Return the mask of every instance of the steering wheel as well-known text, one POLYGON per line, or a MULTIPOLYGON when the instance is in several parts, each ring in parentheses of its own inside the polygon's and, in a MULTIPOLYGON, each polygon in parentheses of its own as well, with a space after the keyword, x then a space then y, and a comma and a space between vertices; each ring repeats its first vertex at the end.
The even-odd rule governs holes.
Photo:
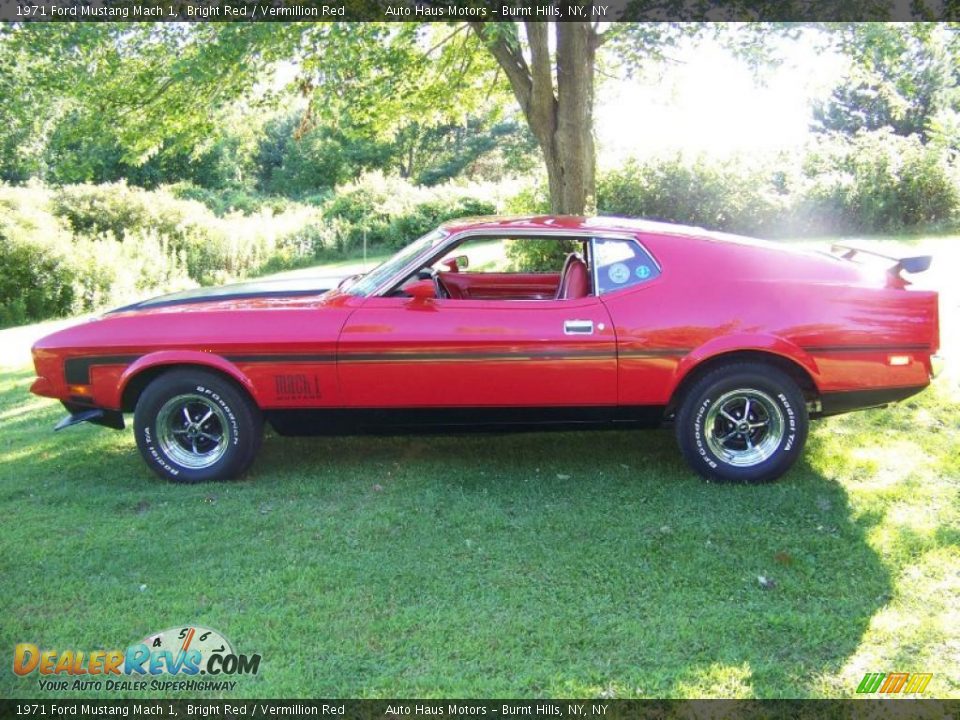
POLYGON ((440 278, 439 273, 436 269, 425 267, 417 272, 416 277, 421 280, 432 279, 435 289, 435 296, 439 299, 447 299, 452 297, 440 278))
POLYGON ((431 276, 436 289, 436 295, 438 299, 449 299, 451 296, 449 292, 443 284, 438 271, 432 269, 431 276))

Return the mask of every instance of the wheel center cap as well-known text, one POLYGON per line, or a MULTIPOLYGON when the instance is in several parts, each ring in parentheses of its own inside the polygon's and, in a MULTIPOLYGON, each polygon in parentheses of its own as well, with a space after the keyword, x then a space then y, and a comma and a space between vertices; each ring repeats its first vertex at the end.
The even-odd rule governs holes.
POLYGON ((745 422, 741 422, 738 426, 738 431, 741 432, 747 432, 749 429, 749 425, 745 422))

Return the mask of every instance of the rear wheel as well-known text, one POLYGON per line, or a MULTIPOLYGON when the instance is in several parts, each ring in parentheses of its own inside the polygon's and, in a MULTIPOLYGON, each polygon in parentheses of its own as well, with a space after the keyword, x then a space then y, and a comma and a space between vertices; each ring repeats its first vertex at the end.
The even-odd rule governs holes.
POLYGON ((138 447, 147 464, 160 476, 176 482, 188 483, 230 479, 242 474, 251 464, 260 445, 263 424, 261 413, 248 395, 224 377, 203 370, 176 370, 161 375, 147 386, 137 403, 134 416, 134 426, 138 447))
POLYGON ((808 419, 803 396, 795 382, 779 369, 762 364, 742 363, 717 368, 695 382, 686 394, 678 413, 675 429, 679 446, 689 465, 707 479, 724 482, 760 483, 774 481, 784 474, 799 457, 807 437, 808 419))

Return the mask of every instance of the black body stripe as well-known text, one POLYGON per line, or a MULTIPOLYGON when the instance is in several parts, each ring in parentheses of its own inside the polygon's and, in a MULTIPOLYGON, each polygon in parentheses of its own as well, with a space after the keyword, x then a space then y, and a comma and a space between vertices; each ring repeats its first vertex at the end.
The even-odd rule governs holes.
POLYGON ((67 384, 78 385, 85 385, 90 383, 90 367, 96 365, 128 365, 138 359, 141 355, 116 355, 114 356, 94 356, 74 358, 70 358, 65 361, 64 370, 67 384))
POLYGON ((275 298, 318 296, 328 292, 332 288, 309 288, 311 289, 265 291, 250 291, 213 295, 205 295, 182 298, 149 300, 113 309, 107 314, 111 314, 139 310, 148 310, 183 305, 264 298, 268 299, 275 298))
POLYGON ((803 350, 813 353, 852 353, 875 352, 905 352, 930 351, 929 345, 916 344, 910 345, 899 345, 879 344, 877 345, 854 345, 832 346, 808 346, 802 347, 803 350))
MULTIPOLYGON (((339 361, 344 362, 403 362, 433 360, 439 361, 448 360, 458 361, 525 360, 553 359, 572 360, 595 359, 616 359, 615 351, 587 351, 573 352, 557 350, 532 352, 482 352, 410 353, 406 352, 360 353, 341 355, 339 361)), ((67 359, 65 363, 65 373, 67 384, 90 384, 90 367, 97 365, 128 365, 138 359, 141 355, 94 356, 67 359)), ((228 355, 222 356, 229 361, 242 364, 265 363, 330 363, 338 361, 336 354, 250 354, 246 355, 228 355)))
POLYGON ((336 361, 336 355, 332 354, 298 354, 268 355, 259 354, 255 355, 225 355, 224 358, 232 362, 239 363, 262 363, 273 362, 296 363, 324 363, 336 361))
POLYGON ((692 348, 671 348, 659 349, 655 348, 649 349, 644 348, 642 349, 620 349, 617 355, 621 358, 642 358, 665 357, 682 357, 692 352, 692 348))
POLYGON ((589 359, 616 359, 616 351, 612 350, 587 350, 579 351, 557 350, 498 352, 395 352, 373 353, 348 353, 340 355, 338 359, 341 362, 395 362, 437 360, 453 360, 457 361, 468 360, 484 361, 511 360, 533 360, 556 359, 572 360, 589 359))
MULTIPOLYGON (((263 363, 320 363, 347 362, 408 362, 431 361, 493 361, 556 360, 632 359, 667 357, 681 357, 691 352, 691 348, 645 348, 621 350, 548 350, 507 352, 499 351, 445 352, 408 352, 348 353, 338 356, 332 353, 320 354, 252 354, 223 356, 229 361, 242 364, 263 363)), ((65 361, 65 377, 68 384, 85 385, 90 383, 90 367, 98 365, 129 365, 142 355, 111 355, 70 358, 65 361)), ((801 348, 810 353, 914 352, 929 352, 929 345, 858 345, 836 346, 808 346, 801 348)))

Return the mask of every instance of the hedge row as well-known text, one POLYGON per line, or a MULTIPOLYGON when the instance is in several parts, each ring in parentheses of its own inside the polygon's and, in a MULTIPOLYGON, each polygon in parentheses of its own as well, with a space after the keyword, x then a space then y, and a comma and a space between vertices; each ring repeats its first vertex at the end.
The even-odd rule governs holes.
MULTIPOLYGON (((294 267, 357 254, 364 241, 373 252, 397 249, 449 218, 505 212, 522 213, 545 211, 547 206, 543 184, 416 187, 400 179, 371 174, 309 204, 241 193, 215 195, 185 184, 148 191, 120 183, 99 185, 0 187, 0 327, 84 312, 159 291, 197 284, 220 283, 248 275, 294 267)), ((943 149, 882 131, 857 135, 853 140, 819 139, 803 156, 772 158, 765 163, 672 158, 642 163, 631 161, 598 177, 598 205, 602 214, 651 218, 768 237, 897 232, 953 227, 960 214, 960 185, 956 158, 943 149)))
POLYGON ((369 176, 317 206, 283 201, 261 204, 247 214, 229 209, 220 216, 202 202, 182 198, 184 187, 148 191, 121 183, 98 185, 0 187, 0 327, 80 313, 152 293, 198 284, 216 284, 253 274, 300 266, 355 252, 365 237, 370 248, 397 248, 449 218, 472 214, 491 214, 498 209, 492 198, 491 188, 447 186, 425 190, 379 176, 369 176))
POLYGON ((852 139, 823 137, 812 144, 804 155, 772 157, 761 162, 688 160, 678 157, 639 163, 632 160, 617 170, 599 176, 597 205, 602 214, 651 218, 767 237, 788 237, 859 233, 895 233, 953 227, 960 216, 960 171, 953 151, 921 143, 916 136, 904 137, 880 131, 860 134, 852 139))

